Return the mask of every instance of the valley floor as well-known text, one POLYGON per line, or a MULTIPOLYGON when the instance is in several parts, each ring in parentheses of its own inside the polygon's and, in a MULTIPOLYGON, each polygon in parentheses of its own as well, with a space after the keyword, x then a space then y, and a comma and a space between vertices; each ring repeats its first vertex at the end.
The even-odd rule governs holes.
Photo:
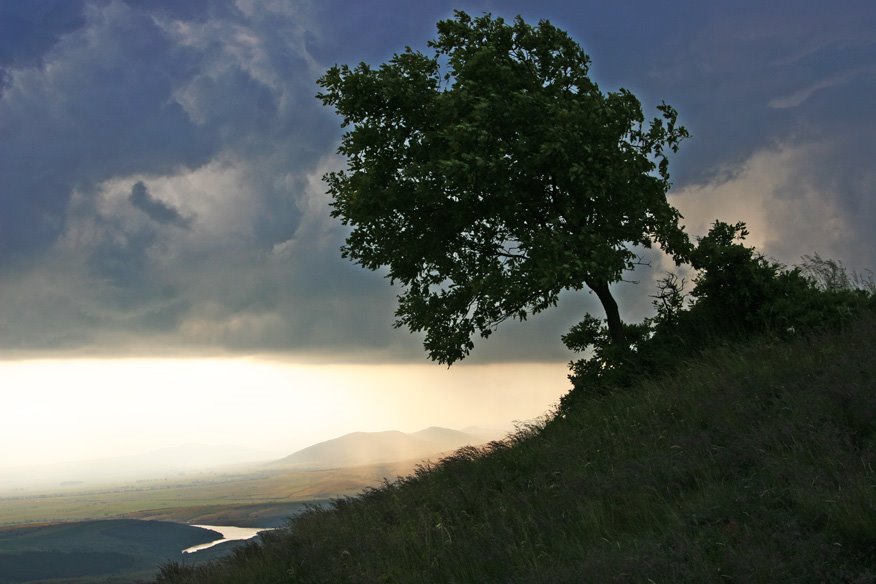
POLYGON ((384 480, 411 472, 417 461, 308 471, 283 468, 263 468, 231 475, 200 475, 196 477, 72 489, 0 497, 0 584, 17 584, 42 582, 86 584, 127 584, 155 578, 160 565, 173 560, 189 566, 227 555, 242 542, 229 542, 183 557, 180 551, 193 545, 213 541, 217 536, 191 525, 231 525, 241 527, 275 528, 286 524, 289 518, 309 507, 327 505, 329 498, 355 494, 384 480))

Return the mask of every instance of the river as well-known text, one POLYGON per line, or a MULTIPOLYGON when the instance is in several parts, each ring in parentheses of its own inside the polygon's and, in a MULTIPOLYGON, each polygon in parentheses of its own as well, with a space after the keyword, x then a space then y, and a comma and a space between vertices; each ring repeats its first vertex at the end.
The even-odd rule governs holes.
POLYGON ((260 532, 269 530, 269 528, 250 528, 231 526, 195 525, 193 526, 218 532, 223 536, 221 538, 211 542, 190 547, 182 551, 182 553, 192 553, 209 548, 227 541, 244 540, 250 539, 256 536, 260 532))

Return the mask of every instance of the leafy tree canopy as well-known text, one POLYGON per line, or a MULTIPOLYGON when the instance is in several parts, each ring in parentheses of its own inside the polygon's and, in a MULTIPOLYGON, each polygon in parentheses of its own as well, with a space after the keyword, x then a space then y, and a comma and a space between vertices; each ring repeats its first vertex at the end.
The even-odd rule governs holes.
POLYGON ((437 38, 427 43, 433 54, 408 49, 376 68, 367 64, 334 66, 319 81, 319 98, 342 116, 346 131, 338 151, 347 158, 347 169, 325 175, 333 203, 332 215, 353 228, 341 253, 371 270, 387 267, 391 281, 402 283, 395 326, 425 332, 425 346, 431 358, 448 365, 470 353, 475 333, 485 338, 506 318, 522 319, 556 304, 560 291, 591 288, 602 301, 615 344, 624 345, 623 327, 608 286, 635 264, 631 244, 649 247, 656 242, 679 262, 685 259, 691 247, 679 224, 680 214, 666 201, 669 180, 667 156, 687 134, 670 105, 658 105, 660 115, 646 122, 639 100, 627 90, 603 93, 589 77, 590 58, 568 34, 543 20, 533 27, 518 17, 511 23, 488 15, 475 18, 457 10, 454 19, 439 22, 437 38))

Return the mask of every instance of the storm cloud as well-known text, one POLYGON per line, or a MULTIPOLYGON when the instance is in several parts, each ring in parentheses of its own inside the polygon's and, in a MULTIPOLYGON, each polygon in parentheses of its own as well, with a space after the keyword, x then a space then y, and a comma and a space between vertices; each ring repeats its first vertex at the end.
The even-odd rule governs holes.
MULTIPOLYGON (((356 4, 297 0, 203 0, 188 2, 124 0, 12 0, 0 8, 0 351, 27 354, 48 351, 91 353, 284 352, 342 359, 424 359, 418 337, 392 328, 395 293, 381 273, 367 272, 339 257, 346 230, 332 218, 321 175, 344 164, 335 152, 342 131, 338 119, 315 99, 317 78, 334 63, 381 62, 407 45, 424 49, 438 19, 450 16, 453 8, 550 21, 568 30, 593 58, 592 74, 605 90, 629 87, 649 109, 664 100, 675 106, 693 135, 672 163, 672 202, 678 205, 692 234, 702 233, 714 219, 749 221, 754 242, 786 263, 816 251, 860 269, 876 267, 874 190, 876 186, 876 10, 869 1, 851 1, 839 12, 821 3, 683 2, 665 8, 646 3, 462 2, 356 4)), ((563 296, 560 307, 521 324, 511 323, 474 351, 474 360, 569 359, 558 338, 588 310, 600 315, 596 300, 580 292, 563 296)), ((654 255, 651 268, 632 277, 641 283, 617 285, 629 320, 645 315, 662 260, 654 255)))
POLYGON ((154 221, 161 224, 172 225, 185 229, 188 229, 193 219, 183 217, 178 210, 164 202, 151 196, 146 187, 142 181, 138 181, 132 188, 129 200, 133 206, 141 210, 154 221))

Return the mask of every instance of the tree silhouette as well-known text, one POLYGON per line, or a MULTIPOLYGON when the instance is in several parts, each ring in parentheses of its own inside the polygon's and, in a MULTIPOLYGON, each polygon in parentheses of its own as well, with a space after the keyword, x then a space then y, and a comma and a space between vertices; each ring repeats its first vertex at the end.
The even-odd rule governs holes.
POLYGON ((631 246, 657 243, 680 263, 691 247, 678 222, 680 215, 665 199, 669 184, 667 151, 675 151, 687 132, 676 123, 678 113, 665 103, 657 107, 661 115, 646 123, 639 100, 627 90, 603 93, 588 76, 590 59, 568 34, 543 20, 533 27, 517 17, 511 24, 487 14, 476 19, 458 10, 454 18, 437 23, 438 37, 430 42, 431 56, 408 48, 377 68, 365 64, 334 66, 319 80, 319 98, 338 112, 347 128, 338 151, 347 158, 347 169, 324 176, 333 199, 332 215, 353 228, 341 253, 370 270, 388 267, 388 278, 404 287, 398 298, 396 326, 426 332, 424 345, 432 359, 449 364, 470 354, 475 332, 485 338, 506 318, 524 318, 556 304, 561 290, 590 288, 603 304, 613 344, 623 348, 626 342, 618 307, 608 287, 636 262, 631 246))

